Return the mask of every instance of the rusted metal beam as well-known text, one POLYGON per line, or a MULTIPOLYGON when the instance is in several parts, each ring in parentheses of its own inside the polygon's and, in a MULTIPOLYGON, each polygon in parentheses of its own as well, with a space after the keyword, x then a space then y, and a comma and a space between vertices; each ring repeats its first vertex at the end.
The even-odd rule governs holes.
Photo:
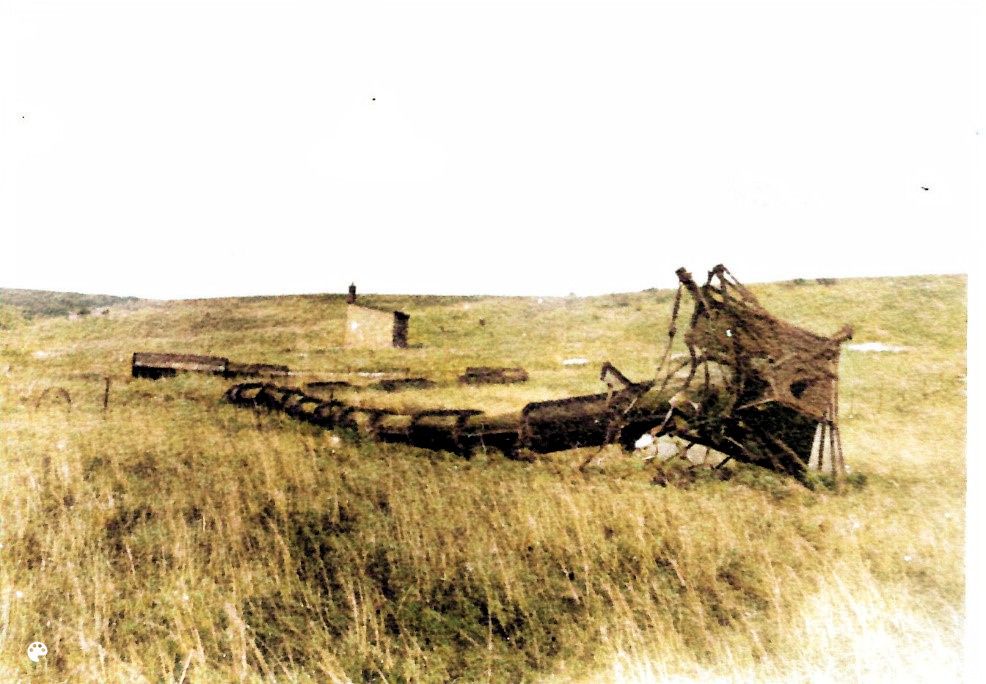
POLYGON ((277 364, 255 363, 241 363, 228 361, 224 375, 231 378, 236 377, 279 377, 288 376, 290 373, 288 366, 277 364))
POLYGON ((427 389, 435 386, 435 382, 426 378, 420 377, 414 378, 405 378, 387 379, 371 384, 368 388, 388 392, 393 392, 411 389, 427 389))
POLYGON ((496 367, 487 367, 467 367, 465 373, 458 378, 459 382, 465 384, 505 384, 525 382, 529 379, 528 373, 524 368, 496 367))
POLYGON ((289 375, 290 369, 284 365, 257 363, 240 363, 231 361, 224 357, 176 353, 136 352, 132 355, 131 372, 133 377, 155 379, 174 376, 180 372, 193 372, 224 376, 229 378, 238 377, 281 377, 289 375))
POLYGON ((229 360, 222 357, 186 354, 143 352, 135 352, 132 357, 132 376, 136 378, 147 378, 154 379, 173 376, 180 372, 196 372, 220 375, 224 374, 229 360))

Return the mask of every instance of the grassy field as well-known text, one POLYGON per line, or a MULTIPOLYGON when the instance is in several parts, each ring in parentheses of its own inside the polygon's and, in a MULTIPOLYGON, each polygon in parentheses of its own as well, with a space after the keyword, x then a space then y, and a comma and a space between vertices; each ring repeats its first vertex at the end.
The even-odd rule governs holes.
POLYGON ((825 335, 851 322, 858 340, 906 346, 902 353, 843 352, 840 406, 843 444, 855 484, 844 495, 806 488, 754 467, 732 466, 728 480, 702 476, 665 487, 653 484, 655 464, 609 446, 581 473, 582 452, 561 452, 526 464, 487 452, 468 460, 399 445, 364 443, 274 414, 258 414, 220 401, 229 380, 189 375, 155 381, 129 379, 129 355, 136 350, 220 354, 239 361, 283 363, 316 377, 359 369, 404 368, 437 380, 439 388, 387 397, 387 402, 511 411, 532 400, 600 390, 598 366, 608 359, 634 379, 651 378, 663 347, 673 292, 658 291, 590 298, 366 297, 372 303, 399 307, 412 315, 409 350, 361 351, 341 348, 345 304, 340 296, 306 296, 112 304, 103 317, 26 316, 8 299, 0 308, 0 681, 393 681, 957 681, 963 636, 966 373, 966 279, 956 276, 766 284, 753 288, 770 311, 825 335), (532 380, 518 386, 467 388, 453 382, 467 365, 525 366, 532 380), (33 665, 24 653, 33 640, 48 644, 48 657, 33 665), (563 367, 563 358, 589 358, 588 367, 563 367), (112 378, 108 410, 103 410, 104 377, 112 378))

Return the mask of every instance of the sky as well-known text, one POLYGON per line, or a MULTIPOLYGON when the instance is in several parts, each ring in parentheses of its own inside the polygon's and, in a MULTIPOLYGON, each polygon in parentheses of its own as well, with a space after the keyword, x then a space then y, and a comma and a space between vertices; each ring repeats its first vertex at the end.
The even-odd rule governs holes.
POLYGON ((986 32, 981 3, 948 1, 769 2, 446 2, 65 2, 0 0, 0 286, 170 298, 342 291, 354 280, 362 292, 473 294, 584 295, 675 286, 674 269, 683 265, 699 275, 721 261, 744 283, 796 278, 969 272, 985 178, 981 52, 974 41, 986 32))

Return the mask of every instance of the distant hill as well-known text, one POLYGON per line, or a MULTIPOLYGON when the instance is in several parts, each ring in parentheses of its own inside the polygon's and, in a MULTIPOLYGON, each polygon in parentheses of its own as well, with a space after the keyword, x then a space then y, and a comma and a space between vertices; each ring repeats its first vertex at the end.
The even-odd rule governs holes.
POLYGON ((67 292, 58 292, 38 290, 0 288, 0 306, 9 306, 18 309, 26 318, 60 316, 64 316, 70 313, 89 312, 97 308, 123 304, 132 304, 141 301, 135 297, 120 297, 108 295, 95 295, 67 292))

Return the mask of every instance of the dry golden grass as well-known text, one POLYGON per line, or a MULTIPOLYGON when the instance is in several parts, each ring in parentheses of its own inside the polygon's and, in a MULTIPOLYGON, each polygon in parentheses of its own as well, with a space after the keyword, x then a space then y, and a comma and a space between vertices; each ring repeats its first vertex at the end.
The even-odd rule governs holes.
POLYGON ((0 363, 0 680, 7 681, 574 681, 939 681, 956 679, 961 663, 965 465, 965 278, 927 277, 757 287, 768 308, 820 333, 855 323, 858 340, 904 345, 902 354, 843 353, 841 407, 846 458, 858 480, 845 495, 809 490, 765 471, 737 466, 728 481, 705 477, 671 488, 651 485, 651 465, 607 447, 585 475, 576 469, 585 454, 568 452, 521 464, 490 452, 467 460, 403 446, 362 443, 279 416, 255 414, 220 402, 226 382, 210 376, 128 381, 129 355, 134 349, 221 353, 237 360, 285 363, 316 375, 361 367, 405 367, 448 384, 441 389, 392 396, 389 401, 511 410, 528 400, 598 390, 598 364, 609 359, 634 378, 651 375, 664 339, 671 294, 654 292, 587 299, 378 298, 411 312, 411 350, 374 352, 342 349, 342 298, 302 297, 155 303, 114 316, 79 320, 2 318, 0 363), (533 376, 526 386, 477 389, 453 384, 465 365, 524 365, 533 376), (48 644, 49 656, 34 666, 24 652, 35 639, 48 644), (49 385, 69 390, 71 409, 52 396, 34 404, 49 385), (102 375, 113 376, 109 411, 102 413, 102 375), (574 355, 591 359, 588 367, 563 368, 560 361, 574 355))

